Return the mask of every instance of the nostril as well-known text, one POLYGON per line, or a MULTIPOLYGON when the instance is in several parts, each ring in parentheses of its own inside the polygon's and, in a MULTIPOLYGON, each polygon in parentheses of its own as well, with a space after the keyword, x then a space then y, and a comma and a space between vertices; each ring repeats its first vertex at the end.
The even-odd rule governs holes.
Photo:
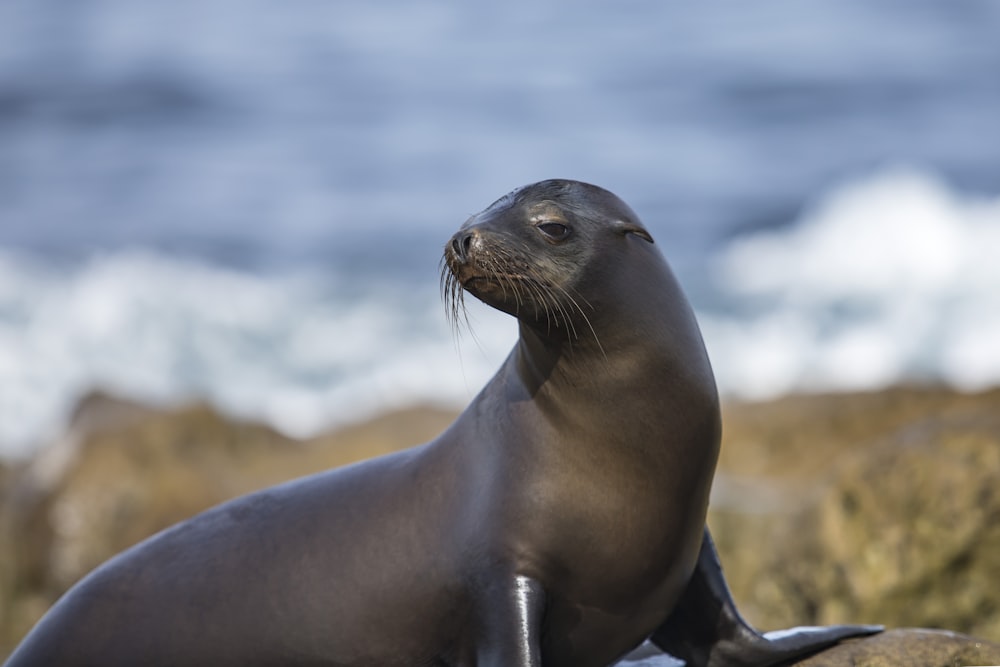
POLYGON ((467 257, 472 244, 473 232, 468 232, 454 237, 451 242, 451 246, 457 258, 464 261, 467 257))

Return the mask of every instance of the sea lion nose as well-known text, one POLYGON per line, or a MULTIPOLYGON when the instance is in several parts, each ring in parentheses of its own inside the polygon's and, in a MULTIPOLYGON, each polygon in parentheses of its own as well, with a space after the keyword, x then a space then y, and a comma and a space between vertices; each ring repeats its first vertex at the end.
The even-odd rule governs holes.
POLYGON ((452 239, 451 243, 453 252, 459 261, 464 262, 468 260, 468 256, 473 244, 474 239, 477 235, 474 230, 466 231, 463 230, 457 233, 452 239))

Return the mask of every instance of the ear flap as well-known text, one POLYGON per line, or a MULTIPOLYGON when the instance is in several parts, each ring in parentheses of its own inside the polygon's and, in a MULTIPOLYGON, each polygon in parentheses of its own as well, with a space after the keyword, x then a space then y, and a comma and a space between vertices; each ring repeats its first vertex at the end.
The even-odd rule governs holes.
POLYGON ((652 244, 654 241, 652 237, 646 229, 637 223, 620 220, 616 220, 612 223, 617 233, 624 235, 630 233, 634 234, 652 244))

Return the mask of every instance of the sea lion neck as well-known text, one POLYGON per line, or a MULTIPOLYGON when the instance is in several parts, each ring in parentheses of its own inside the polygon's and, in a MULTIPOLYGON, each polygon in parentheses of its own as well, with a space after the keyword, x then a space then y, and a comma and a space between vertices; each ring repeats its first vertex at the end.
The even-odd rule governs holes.
POLYGON ((566 353, 565 344, 541 336, 530 327, 520 321, 519 326, 519 339, 512 353, 518 378, 526 390, 529 397, 533 397, 542 386, 551 380, 553 372, 563 358, 566 353))

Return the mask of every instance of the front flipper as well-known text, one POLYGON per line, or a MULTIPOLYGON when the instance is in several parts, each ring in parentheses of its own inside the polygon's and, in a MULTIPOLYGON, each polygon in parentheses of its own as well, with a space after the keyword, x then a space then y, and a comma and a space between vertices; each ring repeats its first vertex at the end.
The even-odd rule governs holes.
POLYGON ((541 622, 546 594, 540 583, 529 577, 518 575, 495 586, 488 596, 488 611, 477 652, 478 656, 477 665, 484 667, 541 667, 541 622))
POLYGON ((650 640, 663 650, 686 661, 688 667, 764 667, 776 665, 820 651, 845 638, 873 634, 882 631, 882 626, 856 625, 798 628, 763 634, 759 633, 741 617, 729 592, 711 536, 706 528, 696 568, 686 589, 670 617, 653 634, 650 640))

